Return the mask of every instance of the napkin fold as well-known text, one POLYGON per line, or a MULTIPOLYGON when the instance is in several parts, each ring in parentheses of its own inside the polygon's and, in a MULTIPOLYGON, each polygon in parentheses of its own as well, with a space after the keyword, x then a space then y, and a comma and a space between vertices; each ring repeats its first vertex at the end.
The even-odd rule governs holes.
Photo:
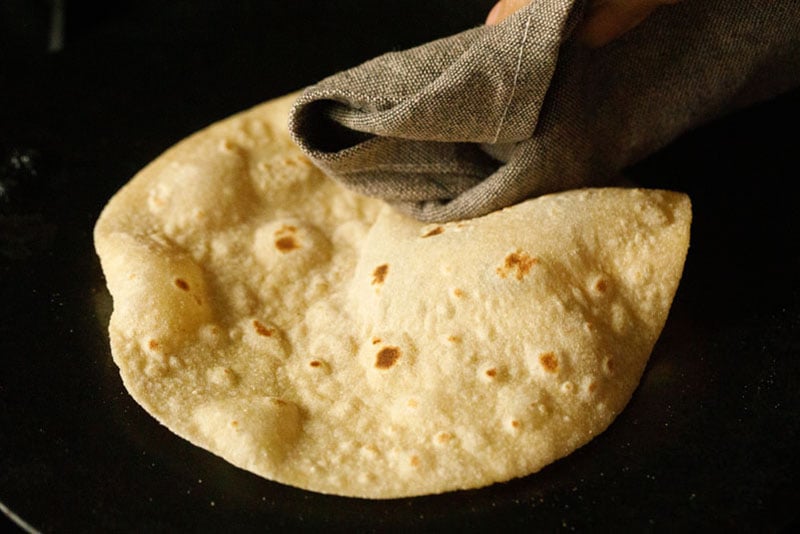
POLYGON ((288 125, 296 143, 321 169, 359 193, 384 199, 398 209, 422 221, 438 222, 477 217, 535 196, 578 187, 605 185, 625 168, 669 143, 683 132, 732 111, 779 94, 800 85, 800 0, 690 0, 657 9, 641 25, 604 47, 591 49, 580 44, 572 33, 587 9, 585 0, 536 0, 498 25, 479 27, 404 51, 389 53, 327 78, 303 91, 292 109, 288 125))

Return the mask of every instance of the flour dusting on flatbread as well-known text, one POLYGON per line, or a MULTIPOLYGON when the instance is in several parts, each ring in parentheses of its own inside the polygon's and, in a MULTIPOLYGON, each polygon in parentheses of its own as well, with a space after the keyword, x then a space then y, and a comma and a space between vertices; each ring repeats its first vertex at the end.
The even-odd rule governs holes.
POLYGON ((128 391, 146 410, 179 436, 265 478, 314 491, 370 498, 390 498, 478 487, 533 473, 576 449, 604 430, 629 401, 664 324, 682 273, 689 242, 691 211, 688 197, 676 192, 635 189, 586 189, 541 197, 477 219, 445 224, 424 224, 399 214, 378 201, 354 194, 323 175, 294 147, 284 124, 293 99, 292 94, 224 120, 182 141, 145 168, 108 203, 95 228, 95 243, 115 306, 109 327, 112 352, 128 391))

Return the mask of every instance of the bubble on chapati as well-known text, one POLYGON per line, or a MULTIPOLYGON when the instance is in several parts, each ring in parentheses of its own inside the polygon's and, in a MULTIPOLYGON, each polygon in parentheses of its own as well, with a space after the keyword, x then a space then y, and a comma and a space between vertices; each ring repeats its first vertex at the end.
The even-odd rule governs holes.
POLYGON ((327 262, 331 255, 331 244, 324 234, 313 225, 296 219, 282 219, 265 224, 255 232, 253 248, 256 256, 267 270, 271 272, 278 272, 291 276, 300 276, 327 262))
POLYGON ((215 366, 207 371, 206 376, 208 381, 220 387, 229 388, 236 386, 240 379, 236 372, 230 368, 222 366, 215 366))
POLYGON ((278 465, 292 448, 301 431, 300 411, 297 405, 276 397, 265 396, 214 401, 199 406, 193 413, 192 420, 205 440, 236 464, 246 469, 263 464, 278 465))

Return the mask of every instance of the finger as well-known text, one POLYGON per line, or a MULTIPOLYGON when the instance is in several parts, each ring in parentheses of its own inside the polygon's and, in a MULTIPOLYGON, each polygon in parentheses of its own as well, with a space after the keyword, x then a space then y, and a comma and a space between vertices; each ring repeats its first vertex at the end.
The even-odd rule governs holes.
POLYGON ((528 4, 532 0, 499 0, 491 10, 487 17, 486 24, 491 25, 497 24, 505 19, 512 14, 528 4))
POLYGON ((600 47, 617 38, 638 25, 650 15, 655 9, 661 5, 676 3, 681 0, 599 0, 592 3, 584 20, 578 31, 578 35, 581 41, 591 47, 600 47))
POLYGON ((486 19, 486 25, 493 25, 499 22, 498 18, 502 9, 503 0, 501 0, 494 5, 490 11, 486 19))

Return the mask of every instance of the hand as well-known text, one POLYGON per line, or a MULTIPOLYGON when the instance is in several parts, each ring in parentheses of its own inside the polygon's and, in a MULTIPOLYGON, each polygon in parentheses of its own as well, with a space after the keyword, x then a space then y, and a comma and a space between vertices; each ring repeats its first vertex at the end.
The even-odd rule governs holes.
MULTIPOLYGON (((653 11, 658 7, 662 5, 677 3, 682 0, 591 0, 588 7, 586 16, 577 31, 578 38, 588 46, 597 47, 604 45, 638 25, 653 11)), ((486 24, 491 25, 496 24, 534 0, 499 0, 492 9, 487 17, 486 24)))

